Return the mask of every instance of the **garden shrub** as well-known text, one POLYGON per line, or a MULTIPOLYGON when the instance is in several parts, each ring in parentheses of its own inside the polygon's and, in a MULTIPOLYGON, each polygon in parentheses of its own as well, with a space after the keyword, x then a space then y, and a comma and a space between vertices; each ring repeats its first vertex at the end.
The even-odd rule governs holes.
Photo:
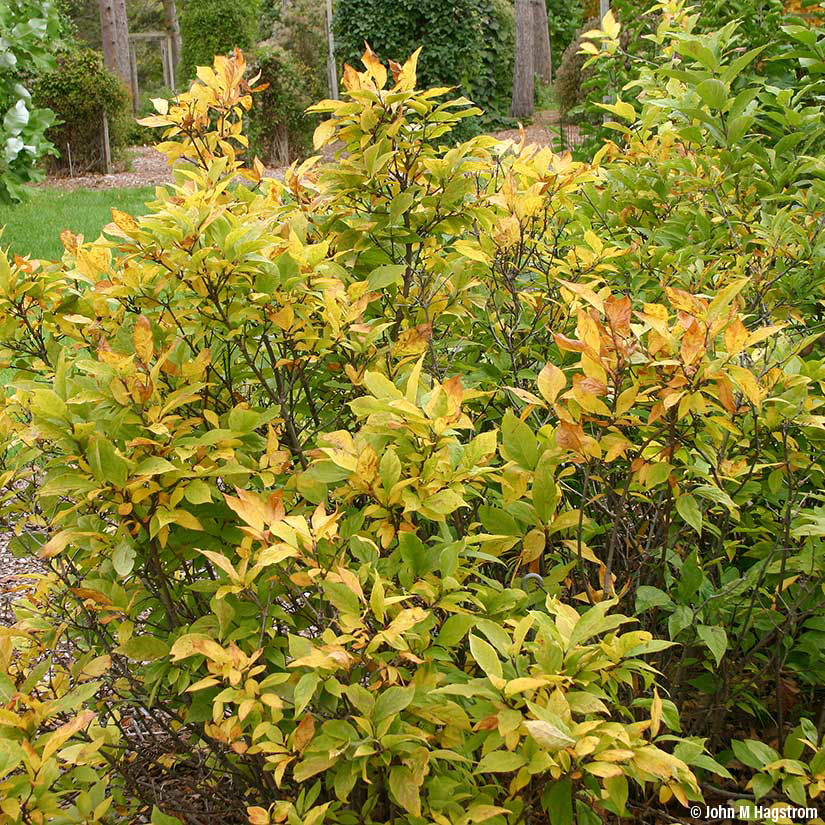
MULTIPOLYGON (((611 5, 611 24, 619 23, 622 37, 609 58, 586 62, 583 68, 578 68, 581 57, 591 53, 585 43, 585 51, 576 58, 571 52, 566 58, 573 62, 565 72, 562 90, 570 104, 579 103, 568 111, 568 116, 580 123, 584 139, 578 147, 577 156, 584 158, 592 156, 610 135, 610 130, 602 127, 604 96, 614 103, 622 89, 635 82, 643 68, 656 62, 656 34, 664 11, 661 3, 651 6, 638 0, 615 0, 611 5)), ((797 25, 810 36, 813 18, 799 19, 784 13, 781 0, 740 0, 723 4, 702 0, 690 8, 695 18, 692 24, 696 32, 726 32, 736 40, 730 44, 744 51, 760 48, 759 59, 751 63, 748 73, 757 73, 774 84, 788 88, 797 87, 799 94, 811 93, 822 84, 816 80, 800 85, 797 77, 798 65, 790 66, 799 44, 787 28, 787 24, 797 25), (782 55, 790 55, 792 60, 785 59, 782 55)), ((592 29, 600 30, 598 19, 592 29)), ((804 46, 809 49, 813 46, 809 40, 804 46)))
POLYGON ((90 49, 80 49, 59 55, 54 70, 38 75, 33 87, 33 100, 38 105, 52 110, 58 119, 46 134, 60 152, 59 158, 50 162, 49 166, 68 170, 70 153, 74 172, 104 171, 103 152, 103 114, 107 115, 112 155, 116 160, 127 143, 131 106, 129 93, 117 77, 104 67, 101 53, 90 49))
POLYGON ((282 10, 272 35, 272 41, 286 50, 295 61, 307 69, 315 81, 318 88, 316 99, 327 94, 327 64, 328 46, 324 6, 311 0, 291 0, 286 8, 282 10))
MULTIPOLYGON (((501 123, 507 116, 511 100, 514 41, 514 24, 511 4, 497 0, 464 0, 446 5, 436 0, 388 5, 378 0, 340 0, 335 7, 335 39, 338 59, 346 63, 356 64, 366 42, 384 58, 399 61, 423 43, 427 43, 419 71, 422 86, 456 86, 485 112, 491 123, 501 123)), ((480 121, 472 120, 461 125, 457 134, 462 137, 479 131, 480 121)))
MULTIPOLYGON (((746 71, 757 55, 740 53, 733 28, 704 35, 679 0, 672 0, 634 101, 610 103, 614 137, 590 163, 483 135, 453 146, 450 132, 475 110, 443 89, 417 90, 416 55, 388 71, 371 49, 344 76, 344 100, 318 103, 314 147, 340 141, 346 149, 335 162, 306 161, 280 181, 263 179, 260 161, 243 164, 243 118, 263 89, 248 87, 242 56, 218 57, 188 93, 160 108, 146 124, 162 128, 176 183, 137 220, 115 210, 106 241, 86 243, 66 232, 61 263, 0 258, 0 368, 11 370, 0 415, 0 512, 15 534, 14 547, 49 567, 38 597, 22 600, 1 654, 10 669, 51 626, 73 663, 65 688, 99 681, 77 708, 58 706, 42 729, 0 713, 6 806, 25 805, 35 760, 17 743, 28 735, 36 754, 53 726, 74 723, 39 782, 75 804, 66 774, 87 757, 78 783, 107 777, 120 818, 154 805, 156 822, 342 823, 585 823, 674 819, 709 786, 803 805, 825 789, 825 748, 817 726, 825 676, 821 644, 825 575, 821 554, 825 376, 818 318, 825 282, 825 184, 815 147, 823 129, 821 108, 746 71)), ((48 677, 44 666, 34 677, 18 670, 3 687, 7 711, 26 705, 48 677)), ((621 32, 609 22, 592 40, 598 61, 616 52, 621 32)))
POLYGON ((180 72, 181 79, 186 80, 194 78, 197 65, 211 65, 213 55, 230 53, 234 48, 246 49, 253 46, 258 40, 260 0, 185 0, 179 9, 179 23, 182 41, 180 72))
POLYGON ((43 177, 35 165, 39 159, 56 151, 45 134, 54 119, 53 113, 45 109, 32 108, 30 86, 35 72, 49 70, 54 64, 54 52, 60 45, 60 19, 52 0, 5 0, 0 7, 0 201, 7 203, 21 200, 24 195, 24 184, 43 177))

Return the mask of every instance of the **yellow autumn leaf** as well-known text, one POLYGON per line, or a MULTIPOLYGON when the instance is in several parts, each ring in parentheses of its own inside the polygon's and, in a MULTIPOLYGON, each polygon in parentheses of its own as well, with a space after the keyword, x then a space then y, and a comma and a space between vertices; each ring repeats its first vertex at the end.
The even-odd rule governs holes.
POLYGON ((140 315, 137 320, 133 332, 133 341, 135 352, 143 363, 148 365, 152 359, 154 352, 154 348, 152 330, 150 321, 144 315, 140 315))
POLYGON ((316 151, 326 145, 336 132, 337 122, 335 119, 328 119, 319 124, 314 131, 313 136, 313 146, 316 151))
POLYGON ((373 51, 367 43, 367 45, 361 59, 366 68, 368 73, 374 80, 378 89, 383 89, 387 81, 387 71, 382 62, 373 51))
POLYGON ((548 403, 553 403, 561 391, 566 385, 566 378, 563 371, 555 365, 547 363, 539 374, 537 380, 538 388, 541 394, 548 403))

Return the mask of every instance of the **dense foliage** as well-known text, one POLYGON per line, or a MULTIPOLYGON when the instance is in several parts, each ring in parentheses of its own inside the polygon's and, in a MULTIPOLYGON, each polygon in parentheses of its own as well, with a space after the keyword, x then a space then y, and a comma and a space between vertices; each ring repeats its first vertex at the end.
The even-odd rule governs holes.
MULTIPOLYGON (((0 415, 0 504, 18 552, 38 555, 44 567, 16 606, 16 623, 0 637, 0 823, 127 821, 141 805, 155 822, 342 823, 596 823, 684 818, 684 807, 721 787, 726 799, 804 805, 825 791, 825 617, 822 488, 825 472, 825 362, 820 323, 825 278, 823 109, 806 77, 783 89, 756 71, 760 50, 741 51, 733 25, 705 34, 681 0, 657 6, 655 41, 629 101, 608 104, 614 137, 589 163, 485 135, 453 146, 449 133, 476 110, 444 89, 417 89, 417 54, 388 70, 371 50, 344 73, 345 99, 316 104, 315 147, 338 141, 346 148, 333 163, 308 160, 280 181, 263 179, 260 161, 243 166, 244 116, 263 89, 248 87, 242 56, 219 57, 186 95, 160 107, 148 124, 163 128, 177 183, 136 220, 114 209, 107 241, 88 243, 66 233, 61 263, 0 259, 0 367, 11 370, 0 415)), ((782 59, 807 67, 825 32, 793 24, 783 31, 800 45, 782 59)), ((610 17, 590 39, 597 65, 621 49, 621 29, 610 17)))
POLYGON ((34 73, 52 67, 54 50, 59 47, 60 23, 53 3, 49 0, 5 0, 0 6, 0 201, 7 202, 21 200, 24 183, 38 179, 36 160, 55 150, 44 134, 53 121, 54 115, 47 110, 33 107, 29 85, 34 73))
MULTIPOLYGON (((419 71, 422 86, 456 86, 485 112, 492 122, 501 121, 509 110, 512 79, 514 28, 512 3, 495 0, 461 0, 446 5, 438 0, 388 4, 380 0, 338 0, 335 5, 335 33, 336 51, 341 61, 355 64, 366 42, 384 58, 399 61, 423 43, 427 45, 419 71)), ((472 126, 464 124, 459 134, 479 131, 475 121, 472 126)))
POLYGON ((111 150, 115 158, 125 145, 131 104, 128 92, 119 79, 104 67, 101 53, 88 49, 79 49, 59 55, 54 69, 40 74, 33 83, 32 90, 34 105, 53 110, 57 120, 45 135, 60 151, 60 166, 68 170, 70 157, 74 171, 105 170, 102 159, 103 114, 107 117, 111 150))
MULTIPOLYGON (((660 17, 650 11, 650 4, 644 0, 615 0, 611 5, 611 20, 620 25, 621 35, 610 53, 597 61, 583 59, 593 54, 592 46, 579 51, 587 36, 586 31, 580 32, 578 48, 569 48, 563 58, 557 83, 557 91, 565 119, 579 123, 585 138, 576 155, 583 158, 591 157, 612 133, 603 126, 603 101, 613 102, 638 79, 643 69, 661 58, 656 34, 660 17)), ((807 28, 818 19, 816 0, 802 0, 795 4, 805 10, 805 18, 795 18, 784 12, 782 0, 741 0, 724 4, 702 0, 693 6, 696 17, 694 30, 709 35, 735 25, 731 47, 745 51, 760 47, 759 59, 751 65, 749 72, 782 87, 798 87, 799 91, 819 86, 816 57, 811 65, 799 65, 794 59, 798 43, 782 24, 789 23, 807 28), (805 83, 797 83, 799 70, 809 71, 812 67, 811 75, 805 83)), ((598 21, 590 29, 599 30, 598 21)))
POLYGON ((584 8, 580 2, 571 3, 567 0, 546 0, 547 12, 551 43, 551 53, 555 71, 561 63, 561 57, 569 45, 574 39, 584 20, 584 8))
POLYGON ((258 40, 260 0, 184 0, 179 6, 179 23, 182 40, 181 63, 178 71, 182 79, 194 78, 197 65, 210 65, 214 55, 230 53, 235 47, 244 49, 252 47, 258 40))

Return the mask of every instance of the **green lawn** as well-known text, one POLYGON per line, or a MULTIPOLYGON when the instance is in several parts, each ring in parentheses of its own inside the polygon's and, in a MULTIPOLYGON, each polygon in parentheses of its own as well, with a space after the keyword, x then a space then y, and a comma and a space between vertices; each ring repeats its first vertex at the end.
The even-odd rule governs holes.
POLYGON ((124 188, 104 190, 83 190, 65 191, 53 188, 31 189, 25 203, 9 206, 0 204, 0 227, 6 226, 0 238, 0 246, 21 255, 29 254, 35 258, 58 259, 64 250, 59 237, 64 228, 82 234, 87 241, 97 238, 103 226, 111 222, 111 208, 114 207, 133 215, 145 213, 145 203, 154 199, 154 186, 138 188, 124 188))

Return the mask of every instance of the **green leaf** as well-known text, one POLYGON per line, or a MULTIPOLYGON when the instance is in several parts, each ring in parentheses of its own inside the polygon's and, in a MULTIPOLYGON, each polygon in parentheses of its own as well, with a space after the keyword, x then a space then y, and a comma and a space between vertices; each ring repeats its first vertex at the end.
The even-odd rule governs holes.
POLYGON ((782 784, 782 788, 784 795, 790 799, 800 807, 805 807, 807 803, 807 798, 804 784, 801 777, 797 776, 791 776, 783 779, 782 784))
POLYGON ((49 389, 43 388, 38 388, 32 392, 32 398, 31 407, 33 412, 44 417, 63 420, 67 419, 68 408, 66 404, 57 393, 49 389))
POLYGON ((522 535, 522 531, 513 517, 502 509, 486 505, 482 505, 479 509, 479 518, 485 530, 490 534, 517 537, 522 535))
POLYGON ((531 470, 535 468, 538 458, 538 443, 534 434, 530 427, 515 416, 509 409, 505 414, 502 423, 502 454, 505 459, 514 461, 525 469, 531 470))
POLYGON ((372 714, 375 703, 375 695, 361 685, 357 684, 347 686, 345 693, 347 697, 354 707, 364 715, 368 716, 372 714))
POLYGON ((415 692, 414 684, 406 687, 394 686, 390 687, 380 694, 376 700, 372 718, 377 722, 396 714, 406 708, 412 702, 415 692))
POLYGON ((416 782, 409 768, 401 766, 394 766, 390 769, 389 778, 389 785, 390 791, 398 804, 409 813, 418 818, 421 814, 421 801, 419 791, 419 786, 416 782))
POLYGON ((89 440, 86 456, 95 478, 102 483, 111 483, 119 487, 125 487, 128 475, 128 464, 125 459, 118 455, 112 442, 101 436, 92 436, 89 440))
POLYGON ((607 792, 607 797, 605 801, 611 803, 614 807, 615 813, 619 816, 624 816, 629 793, 627 778, 623 773, 619 775, 608 777, 603 780, 604 787, 607 792))
POLYGON ((483 757, 476 768, 475 773, 500 773, 504 772, 509 773, 517 770, 525 764, 525 758, 519 753, 500 750, 496 750, 483 757))
POLYGON ((559 491, 553 476, 555 466, 552 462, 551 456, 549 452, 542 455, 535 472, 532 489, 532 501, 540 520, 545 524, 552 522, 560 496, 559 491))
POLYGON ((397 283, 401 281, 406 270, 406 265, 387 264, 387 265, 380 266, 373 270, 367 278, 370 290, 378 290, 397 283))
POLYGON ((725 84, 715 78, 710 78, 700 82, 696 88, 697 92, 710 109, 717 110, 722 110, 725 106, 728 100, 728 92, 725 84))
POLYGON ((557 781, 549 781, 546 785, 541 797, 542 805, 549 817, 551 825, 572 825, 573 819, 573 809, 572 780, 568 777, 557 781))
POLYGON ((469 638, 470 650, 475 661, 488 677, 500 679, 503 677, 502 665, 492 645, 480 638, 471 634, 469 638))
POLYGON ((399 481, 401 473, 401 463, 394 449, 389 446, 384 452, 379 463, 379 475, 384 490, 388 495, 394 485, 399 481))
POLYGON ((678 605, 674 611, 668 619, 668 633, 671 640, 675 640, 681 631, 690 626, 694 620, 694 612, 687 605, 678 605))
POLYGON ((571 632, 568 648, 569 650, 593 637, 613 629, 618 626, 631 620, 625 616, 618 614, 607 616, 606 612, 615 604, 611 599, 599 603, 588 609, 581 617, 571 632))
POLYGON ((335 764, 338 758, 326 755, 321 756, 314 756, 306 759, 294 767, 293 776, 296 782, 304 782, 305 780, 325 771, 335 764))
POLYGON ((24 753, 21 747, 17 743, 5 738, 0 739, 0 779, 13 770, 24 760, 24 753))
POLYGON ((676 500, 676 507, 677 511, 684 521, 688 524, 701 536, 703 520, 702 512, 695 498, 690 494, 682 494, 676 500))
POLYGON ((135 549, 131 542, 124 540, 117 545, 112 555, 112 565, 119 576, 124 577, 129 575, 133 569, 135 557, 135 549))
POLYGON ((141 461, 135 469, 133 474, 137 476, 152 476, 174 471, 177 469, 172 463, 162 457, 154 456, 149 456, 141 461))
POLYGON ((154 805, 151 816, 151 825, 182 825, 182 822, 179 818, 162 813, 157 806, 154 805))
POLYGON ((453 647, 457 645, 474 625, 476 621, 477 617, 473 615, 461 614, 453 614, 443 624, 439 633, 436 638, 435 643, 444 647, 453 647))
POLYGON ((436 553, 422 542, 415 533, 405 531, 398 534, 399 547, 402 558, 410 567, 415 577, 420 577, 431 571, 437 558, 436 553))
MULTIPOLYGON (((734 60, 721 72, 721 78, 724 83, 731 84, 746 67, 762 52, 770 45, 766 43, 750 50, 734 60)), ((816 33, 813 29, 809 29, 805 27, 783 27, 783 31, 787 31, 791 28, 799 28, 811 35, 816 39, 816 33)))
POLYGON ((757 801, 771 791, 774 785, 774 780, 768 773, 757 773, 752 777, 750 786, 757 801))
POLYGON ((310 702, 318 685, 320 678, 319 673, 311 671, 302 675, 295 687, 293 696, 295 717, 299 716, 310 702))
POLYGON ((637 614, 648 610, 654 607, 660 607, 672 604, 672 599, 665 592, 658 588, 652 586, 642 585, 637 589, 635 610, 637 614))
POLYGON ((210 503, 212 499, 211 487, 203 481, 199 479, 195 479, 187 485, 184 492, 184 496, 189 503, 196 505, 210 503))
POLYGON ((161 639, 150 636, 132 636, 121 648, 124 655, 131 659, 138 661, 150 661, 158 659, 167 655, 169 651, 169 645, 161 639))
POLYGON ((748 767, 761 771, 767 765, 779 759, 779 754, 772 748, 766 744, 755 740, 733 740, 731 744, 734 755, 737 760, 748 767))
POLYGON ((699 625, 697 629, 697 633, 699 637, 706 645, 712 654, 718 667, 726 651, 728 642, 725 628, 718 626, 699 625))

